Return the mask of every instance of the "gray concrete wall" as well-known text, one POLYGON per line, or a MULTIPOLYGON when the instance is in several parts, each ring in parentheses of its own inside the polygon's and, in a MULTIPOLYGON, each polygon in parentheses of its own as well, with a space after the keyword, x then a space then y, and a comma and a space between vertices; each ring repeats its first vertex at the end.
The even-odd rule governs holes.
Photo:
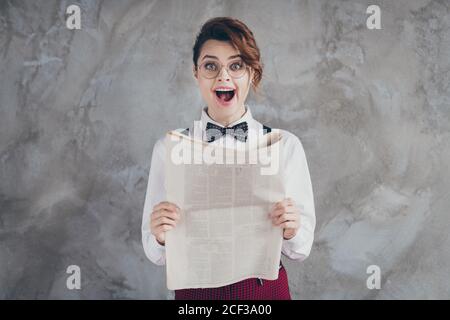
POLYGON ((315 196, 317 220, 316 240, 310 257, 303 263, 286 261, 293 299, 355 299, 450 298, 449 178, 450 140, 450 1, 410 1, 211 1, 31 1, 9 0, 0 3, 0 298, 66 298, 70 299, 113 298, 163 299, 173 297, 166 289, 164 268, 155 266, 145 258, 140 238, 140 223, 153 144, 166 130, 186 126, 199 117, 203 103, 191 74, 191 50, 195 33, 209 17, 227 15, 242 19, 253 30, 261 49, 265 68, 261 96, 251 96, 248 101, 256 118, 274 127, 284 128, 298 135, 303 142, 309 163, 315 196), (68 30, 65 25, 65 8, 77 2, 82 10, 82 30, 68 30), (70 291, 66 287, 66 267, 73 264, 81 267, 82 289, 70 291), (382 30, 368 30, 366 8, 371 3, 381 7, 382 30), (381 267, 382 285, 380 290, 368 290, 366 285, 368 265, 381 267))

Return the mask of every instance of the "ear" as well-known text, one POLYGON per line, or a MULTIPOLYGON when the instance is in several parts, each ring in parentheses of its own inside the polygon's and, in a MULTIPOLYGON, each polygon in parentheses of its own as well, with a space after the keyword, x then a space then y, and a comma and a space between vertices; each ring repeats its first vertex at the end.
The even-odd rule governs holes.
POLYGON ((250 69, 249 76, 249 82, 251 86, 254 86, 254 71, 251 67, 250 69))
POLYGON ((193 67, 193 75, 195 79, 198 79, 198 72, 194 64, 193 67))

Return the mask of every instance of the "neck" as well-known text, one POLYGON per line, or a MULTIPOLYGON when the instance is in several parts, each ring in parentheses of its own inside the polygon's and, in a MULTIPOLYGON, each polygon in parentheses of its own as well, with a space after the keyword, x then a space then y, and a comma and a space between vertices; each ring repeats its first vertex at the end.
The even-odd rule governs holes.
POLYGON ((241 106, 236 112, 231 115, 221 115, 214 113, 214 111, 208 107, 206 110, 207 113, 210 118, 219 123, 223 126, 226 127, 230 124, 240 119, 245 114, 246 110, 245 106, 241 106))

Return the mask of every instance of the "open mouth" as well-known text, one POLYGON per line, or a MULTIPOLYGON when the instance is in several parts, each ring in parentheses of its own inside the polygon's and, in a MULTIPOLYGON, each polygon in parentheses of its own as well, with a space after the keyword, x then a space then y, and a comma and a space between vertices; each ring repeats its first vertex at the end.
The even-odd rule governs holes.
POLYGON ((233 98, 235 94, 235 90, 229 89, 219 89, 215 91, 216 95, 221 102, 228 102, 233 98))

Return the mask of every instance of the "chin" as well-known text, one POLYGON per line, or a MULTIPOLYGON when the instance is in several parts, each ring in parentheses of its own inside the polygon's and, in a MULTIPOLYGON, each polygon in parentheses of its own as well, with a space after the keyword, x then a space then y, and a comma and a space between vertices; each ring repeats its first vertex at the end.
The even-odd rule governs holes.
POLYGON ((229 115, 233 114, 238 111, 239 107, 237 103, 233 103, 232 105, 226 105, 226 106, 219 104, 215 101, 213 101, 212 105, 215 111, 218 113, 225 115, 229 115))

